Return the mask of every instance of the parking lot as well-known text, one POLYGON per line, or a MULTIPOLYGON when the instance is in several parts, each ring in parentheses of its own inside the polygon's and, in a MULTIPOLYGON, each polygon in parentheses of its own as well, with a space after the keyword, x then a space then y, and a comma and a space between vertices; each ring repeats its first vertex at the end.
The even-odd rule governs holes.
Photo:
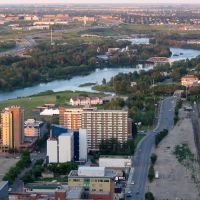
POLYGON ((0 160, 0 181, 2 180, 4 176, 8 171, 10 168, 10 167, 14 166, 19 159, 14 158, 10 158, 2 157, 1 155, 0 160))

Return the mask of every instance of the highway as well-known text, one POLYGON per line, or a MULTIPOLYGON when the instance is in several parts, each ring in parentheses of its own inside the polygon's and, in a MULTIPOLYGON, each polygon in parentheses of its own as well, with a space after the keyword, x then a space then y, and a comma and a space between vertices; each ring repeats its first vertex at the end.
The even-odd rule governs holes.
POLYGON ((154 130, 147 132, 145 137, 138 146, 136 150, 135 154, 133 158, 133 162, 132 171, 129 175, 129 179, 127 183, 127 186, 125 190, 125 199, 128 200, 144 200, 145 190, 148 173, 148 170, 150 161, 151 151, 154 144, 155 136, 158 133, 164 129, 168 129, 169 130, 173 127, 174 121, 174 110, 176 99, 175 97, 167 97, 161 102, 160 107, 160 113, 159 113, 157 126, 154 130), (132 195, 127 195, 129 193, 132 195), (134 181, 134 184, 130 184, 133 183, 134 181))

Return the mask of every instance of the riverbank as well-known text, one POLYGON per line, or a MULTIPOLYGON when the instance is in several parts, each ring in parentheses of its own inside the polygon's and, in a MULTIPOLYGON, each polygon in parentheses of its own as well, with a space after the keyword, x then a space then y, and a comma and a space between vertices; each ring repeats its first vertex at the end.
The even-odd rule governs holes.
MULTIPOLYGON (((28 87, 21 89, 17 89, 10 92, 0 92, 0 101, 21 97, 28 96, 49 90, 52 90, 56 92, 61 91, 67 90, 71 90, 75 91, 76 90, 88 92, 95 92, 92 88, 91 86, 82 87, 78 87, 82 84, 89 82, 100 84, 101 84, 104 78, 108 81, 114 76, 118 74, 119 73, 127 73, 142 70, 148 70, 153 68, 153 64, 152 66, 147 66, 146 68, 142 68, 140 64, 136 66, 130 67, 122 67, 114 68, 114 66, 109 68, 99 69, 93 70, 93 72, 89 73, 87 74, 89 75, 79 76, 74 76, 73 78, 69 79, 61 80, 57 80, 46 83, 41 83, 34 86, 28 87)), ((188 49, 172 48, 170 48, 172 55, 170 59, 170 62, 172 62, 184 59, 191 59, 199 55, 200 55, 200 51, 188 49), (179 56, 172 56, 176 54, 179 54, 179 56)))
POLYGON ((38 119, 42 118, 34 112, 33 113, 33 109, 39 106, 41 106, 45 104, 54 104, 58 107, 59 106, 69 105, 66 103, 69 102, 70 98, 76 96, 80 95, 97 96, 106 96, 102 93, 92 93, 79 91, 73 92, 74 91, 69 91, 57 92, 49 91, 47 92, 38 94, 33 96, 18 98, 9 100, 1 101, 0 104, 0 110, 6 107, 14 105, 21 106, 23 107, 25 116, 25 119, 31 118, 35 118, 36 114, 38 119))
MULTIPOLYGON (((93 72, 86 76, 76 76, 69 80, 58 80, 47 83, 43 83, 35 86, 29 87, 23 89, 19 89, 11 92, 0 92, 0 101, 2 101, 10 99, 14 99, 20 97, 24 97, 28 96, 42 92, 49 90, 56 92, 69 90, 73 91, 94 92, 98 92, 94 90, 93 90, 91 86, 83 87, 79 87, 81 83, 82 84, 88 82, 96 82, 97 84, 101 84, 104 78, 108 81, 114 76, 118 74, 119 73, 126 73, 138 71, 142 69, 140 65, 140 68, 136 67, 136 68, 131 67, 125 68, 124 67, 118 68, 111 68, 97 69, 93 72)), ((148 67, 144 68, 144 70, 147 70, 152 69, 152 65, 148 67)))

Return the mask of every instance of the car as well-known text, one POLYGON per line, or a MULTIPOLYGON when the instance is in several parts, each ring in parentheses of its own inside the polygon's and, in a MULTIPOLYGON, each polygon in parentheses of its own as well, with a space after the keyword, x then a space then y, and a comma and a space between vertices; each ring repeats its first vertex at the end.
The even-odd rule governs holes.
POLYGON ((138 192, 137 190, 136 195, 139 195, 139 191, 138 192))
POLYGON ((133 181, 132 180, 131 185, 134 185, 136 183, 133 181))
POLYGON ((126 197, 131 197, 132 195, 131 191, 128 191, 126 195, 126 197))

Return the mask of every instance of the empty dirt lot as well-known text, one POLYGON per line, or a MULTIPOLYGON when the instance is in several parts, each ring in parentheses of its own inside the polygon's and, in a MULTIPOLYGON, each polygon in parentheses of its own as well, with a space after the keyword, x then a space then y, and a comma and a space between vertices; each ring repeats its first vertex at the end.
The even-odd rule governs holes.
POLYGON ((154 194, 156 200, 200 200, 199 191, 200 189, 198 185, 194 183, 194 179, 193 181, 192 176, 193 175, 197 177, 200 176, 199 165, 195 162, 191 165, 194 166, 194 170, 192 171, 188 169, 178 162, 174 152, 176 145, 187 144, 192 153, 196 156, 196 150, 194 142, 193 130, 191 121, 187 113, 180 109, 180 120, 174 128, 169 134, 159 145, 158 148, 152 151, 157 154, 158 158, 154 167, 155 171, 159 171, 159 179, 155 179, 152 183, 148 183, 146 189, 150 191, 154 194))
POLYGON ((10 168, 10 167, 14 166, 19 159, 11 158, 0 157, 0 181, 1 181, 6 173, 10 168))

